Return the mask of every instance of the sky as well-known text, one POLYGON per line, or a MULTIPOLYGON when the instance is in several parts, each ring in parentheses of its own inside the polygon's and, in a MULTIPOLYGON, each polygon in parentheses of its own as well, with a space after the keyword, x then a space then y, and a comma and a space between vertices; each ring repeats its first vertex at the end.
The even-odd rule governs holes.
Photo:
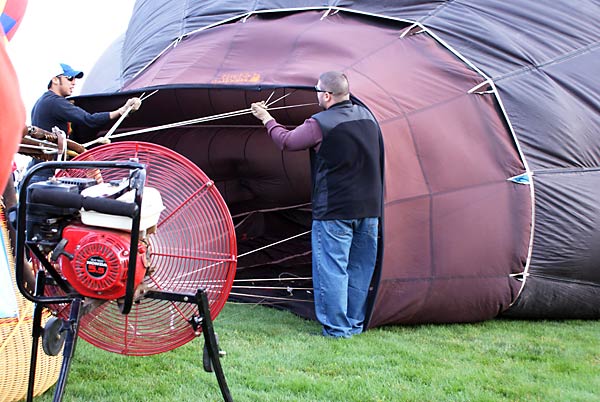
MULTIPOLYGON (((89 73, 96 62, 111 43, 126 31, 135 0, 78 0, 74 1, 58 0, 29 0, 25 14, 20 26, 7 47, 9 55, 18 76, 22 99, 27 110, 27 122, 30 123, 30 112, 35 102, 47 89, 47 84, 60 63, 65 63, 78 70, 89 73)), ((86 78, 85 74, 78 82, 72 95, 78 95, 86 78)))

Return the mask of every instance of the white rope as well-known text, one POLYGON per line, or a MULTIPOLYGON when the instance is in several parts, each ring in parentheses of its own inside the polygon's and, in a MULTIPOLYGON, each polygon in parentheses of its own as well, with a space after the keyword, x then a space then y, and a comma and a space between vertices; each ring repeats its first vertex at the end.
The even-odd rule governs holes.
POLYGON ((236 218, 241 217, 247 215, 251 215, 255 213, 260 213, 277 211, 293 209, 297 209, 311 205, 310 201, 309 203, 305 203, 301 204, 280 207, 265 209, 261 209, 250 211, 244 212, 234 215, 232 215, 232 218, 236 218))
MULTIPOLYGON (((304 232, 282 240, 276 242, 262 247, 251 251, 237 256, 237 259, 248 255, 253 253, 273 246, 293 239, 304 235, 311 232, 311 230, 304 232)), ((186 272, 176 277, 172 278, 172 280, 178 280, 183 278, 208 269, 217 265, 230 262, 233 260, 222 260, 201 268, 188 272, 186 272)))
POLYGON ((240 269, 248 269, 256 267, 262 267, 270 265, 276 265, 293 259, 298 258, 304 257, 311 254, 313 250, 309 250, 304 252, 284 257, 277 260, 272 260, 268 262, 257 263, 252 265, 246 265, 242 266, 238 265, 239 270, 240 269))
POLYGON ((255 279, 234 279, 233 283, 234 282, 252 282, 271 281, 285 281, 304 280, 308 280, 313 278, 311 277, 296 277, 294 278, 275 278, 255 279))
POLYGON ((291 291, 296 290, 313 290, 312 286, 311 288, 303 287, 281 287, 271 286, 273 287, 265 286, 239 286, 233 285, 232 288, 238 289, 242 288, 253 289, 268 289, 287 290, 291 291))
POLYGON ((246 256, 259 251, 276 245, 293 239, 307 234, 312 232, 309 230, 304 232, 290 237, 276 242, 259 248, 240 255, 238 255, 238 260, 242 257, 246 256))
MULTIPOLYGON (((250 114, 252 113, 251 109, 244 109, 241 110, 214 115, 173 123, 126 132, 113 135, 112 138, 118 138, 135 135, 183 126, 211 121, 250 114)), ((269 108, 269 110, 276 110, 315 105, 317 103, 304 103, 306 104, 292 105, 279 107, 269 108)))
MULTIPOLYGON (((243 115, 252 113, 252 108, 228 112, 164 125, 113 135, 112 138, 117 138, 170 128, 210 121, 243 115)), ((304 232, 245 253, 237 256, 238 259, 251 254, 282 243, 310 233, 310 230, 304 232)), ((205 267, 189 272, 184 273, 172 279, 179 282, 183 278, 223 263, 227 263, 229 261, 219 261, 205 267)), ((234 280, 234 282, 241 281, 271 281, 294 280, 307 280, 312 278, 309 277, 305 278, 289 278, 267 279, 234 280)), ((303 104, 269 108, 269 110, 277 110, 298 107, 316 105, 316 103, 306 103, 303 104)), ((269 103, 268 103, 275 92, 272 92, 265 103, 269 106, 283 99, 292 93, 286 94, 269 103)), ((265 289, 289 289, 278 287, 261 287, 265 289)), ((271 210, 261 210, 250 212, 266 212, 271 210)), ((116 130, 111 129, 105 137, 116 130)), ((296 300, 290 299, 274 298, 282 300, 296 300)), ((310 204, 302 204, 298 206, 304 206, 310 204)), ((309 289, 307 288, 294 288, 297 289, 309 289)), ((276 208, 279 209, 289 209, 288 208, 276 208)), ((130 110, 129 108, 124 115, 130 110)), ((244 287, 242 286, 233 286, 236 287, 244 287)), ((157 92, 155 91, 149 96, 157 92)), ((239 293, 236 295, 244 295, 239 293)), ((254 297, 254 295, 247 295, 254 297)))
MULTIPOLYGON (((86 148, 96 143, 100 142, 104 142, 109 139, 110 139, 113 134, 120 125, 124 119, 128 116, 134 105, 130 105, 109 130, 104 136, 97 138, 82 145, 86 148)), ((158 92, 158 90, 156 90, 151 93, 145 97, 145 92, 141 94, 140 99, 142 102, 146 99, 158 92)))
MULTIPOLYGON (((167 129, 179 127, 187 125, 202 123, 227 118, 240 116, 252 113, 251 107, 250 108, 213 115, 197 118, 173 123, 126 132, 115 135, 112 135, 112 138, 118 138, 167 129)), ((290 92, 270 102, 269 101, 275 92, 272 92, 265 103, 268 110, 276 110, 316 105, 318 103, 309 103, 276 107, 271 108, 270 106, 292 94, 294 92, 290 92)), ((84 144, 82 145, 87 146, 98 141, 100 139, 97 139, 89 143, 84 144)))
MULTIPOLYGON (((104 136, 94 140, 94 143, 97 142, 104 140, 110 139, 112 135, 120 125, 124 119, 128 116, 134 105, 130 105, 119 118, 115 123, 104 136)), ((89 142, 83 145, 88 146, 89 142)))
MULTIPOLYGON (((104 136, 88 142, 82 145, 87 148, 89 146, 102 141, 108 138, 118 138, 147 133, 162 130, 206 122, 240 116, 252 113, 252 109, 251 108, 232 111, 204 117, 176 122, 153 127, 149 127, 138 130, 129 131, 124 133, 113 135, 114 132, 132 108, 130 107, 124 113, 104 136)), ((307 103, 296 105, 281 106, 272 108, 268 107, 291 95, 294 92, 290 92, 280 97, 269 103, 267 103, 271 98, 275 92, 272 92, 266 102, 268 110, 290 109, 291 108, 316 105, 316 103, 307 103)), ((159 90, 153 92, 149 95, 140 99, 147 99, 159 90)))
POLYGON ((158 89, 154 91, 147 95, 146 96, 144 91, 140 97, 140 99, 142 102, 152 96, 159 91, 158 89))
MULTIPOLYGON (((309 280, 313 277, 293 277, 291 278, 266 278, 244 279, 234 279, 233 282, 269 282, 276 281, 280 282, 285 281, 294 281, 309 280)), ((202 279, 201 282, 207 284, 212 284, 210 283, 216 284, 210 286, 221 286, 225 283, 225 279, 213 279, 207 278, 209 279, 202 279)), ((186 283, 186 281, 182 281, 181 283, 186 283)))
POLYGON ((288 298, 271 296, 261 295, 248 294, 244 293, 231 292, 230 295, 239 296, 251 297, 263 299, 268 299, 286 301, 303 302, 314 303, 314 301, 312 300, 307 300, 288 298))
POLYGON ((271 93, 265 102, 267 104, 269 104, 269 102, 272 96, 274 95, 275 91, 271 92, 271 93))
POLYGON ((269 99, 271 98, 274 93, 274 92, 270 95, 268 99, 264 102, 267 107, 267 108, 281 100, 294 93, 294 91, 286 94, 269 103, 269 99))

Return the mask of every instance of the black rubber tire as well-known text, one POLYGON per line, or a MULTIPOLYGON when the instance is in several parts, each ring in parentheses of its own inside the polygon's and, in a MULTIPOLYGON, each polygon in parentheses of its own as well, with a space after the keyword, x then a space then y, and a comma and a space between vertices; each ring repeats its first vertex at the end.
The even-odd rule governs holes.
POLYGON ((42 346, 43 350, 47 355, 51 356, 55 356, 59 354, 64 344, 65 340, 65 331, 61 331, 62 327, 62 322, 63 320, 57 317, 50 317, 46 323, 43 330, 42 339, 42 346))

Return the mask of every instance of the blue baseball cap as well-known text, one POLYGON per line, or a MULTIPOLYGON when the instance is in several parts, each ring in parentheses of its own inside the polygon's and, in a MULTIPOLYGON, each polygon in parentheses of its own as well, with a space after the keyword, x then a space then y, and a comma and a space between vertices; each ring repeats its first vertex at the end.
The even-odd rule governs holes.
POLYGON ((67 77, 82 78, 84 74, 82 71, 75 70, 70 66, 66 64, 62 63, 59 64, 61 68, 58 73, 53 76, 56 76, 63 75, 67 77))

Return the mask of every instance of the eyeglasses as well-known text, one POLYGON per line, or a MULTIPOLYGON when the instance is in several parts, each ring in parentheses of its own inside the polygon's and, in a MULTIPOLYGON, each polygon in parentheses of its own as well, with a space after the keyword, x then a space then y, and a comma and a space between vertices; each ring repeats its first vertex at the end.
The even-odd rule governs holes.
POLYGON ((71 82, 75 80, 76 78, 77 77, 72 77, 66 76, 61 74, 61 75, 56 76, 59 77, 63 77, 69 81, 71 82))
POLYGON ((319 92, 333 94, 333 92, 325 90, 320 89, 316 86, 314 86, 314 90, 317 92, 319 92))

